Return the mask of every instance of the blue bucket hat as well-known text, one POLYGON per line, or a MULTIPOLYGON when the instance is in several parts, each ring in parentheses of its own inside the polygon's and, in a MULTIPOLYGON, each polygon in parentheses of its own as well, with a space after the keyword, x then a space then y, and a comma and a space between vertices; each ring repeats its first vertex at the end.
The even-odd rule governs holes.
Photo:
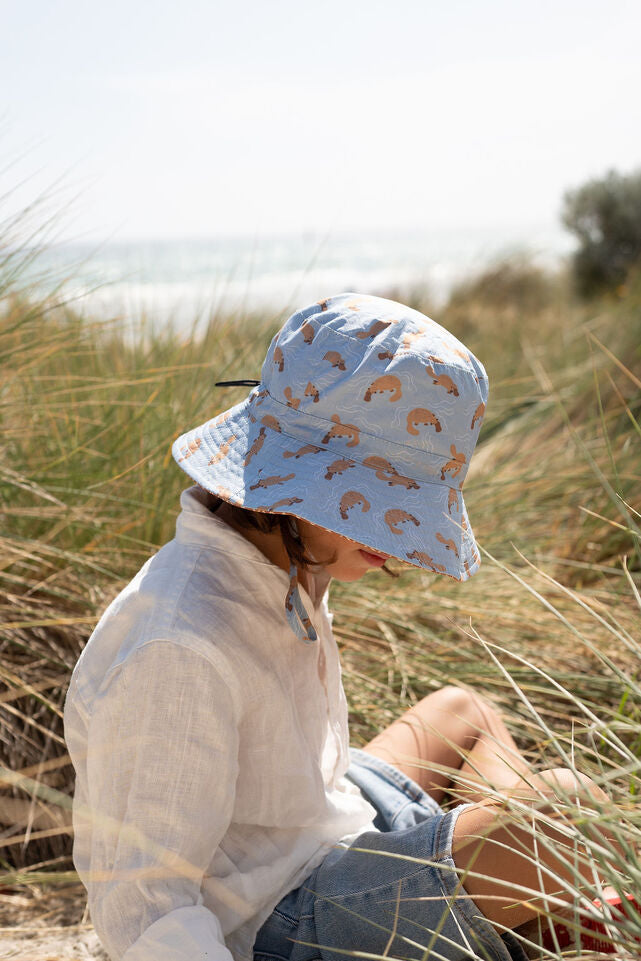
MULTIPOLYGON (((344 292, 293 313, 273 339, 262 367, 261 379, 244 401, 175 440, 172 453, 180 466, 199 485, 229 503, 252 510, 292 515, 334 532, 378 553, 391 555, 415 566, 466 581, 481 564, 461 491, 483 419, 488 395, 488 379, 482 364, 450 332, 420 312, 384 298, 344 292)), ((295 571, 287 602, 290 621, 301 637, 300 620, 310 641, 314 634, 296 588, 295 571)))

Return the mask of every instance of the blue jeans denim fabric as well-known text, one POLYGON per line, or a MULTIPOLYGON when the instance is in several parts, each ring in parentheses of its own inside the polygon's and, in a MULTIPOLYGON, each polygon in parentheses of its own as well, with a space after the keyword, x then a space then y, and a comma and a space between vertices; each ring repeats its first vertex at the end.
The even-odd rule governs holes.
POLYGON ((363 833, 349 846, 338 844, 300 887, 286 894, 260 929, 254 947, 254 961, 348 961, 349 950, 410 959, 449 959, 480 958, 489 961, 523 961, 526 956, 511 932, 500 936, 481 913, 460 884, 451 855, 452 832, 463 805, 447 813, 414 782, 386 762, 364 752, 354 749, 348 776, 377 809, 376 831, 363 833))

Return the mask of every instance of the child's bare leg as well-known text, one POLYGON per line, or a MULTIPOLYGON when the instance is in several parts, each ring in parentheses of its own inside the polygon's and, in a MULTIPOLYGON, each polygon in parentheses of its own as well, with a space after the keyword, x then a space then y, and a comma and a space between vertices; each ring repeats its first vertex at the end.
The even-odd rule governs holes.
MULTIPOLYGON (((545 896, 553 899, 548 908, 559 916, 569 913, 575 900, 569 893, 583 877, 586 892, 595 890, 591 866, 575 858, 559 814, 555 812, 553 802, 601 808, 611 803, 603 791, 587 777, 564 769, 534 773, 523 757, 497 711, 475 694, 451 686, 428 696, 369 743, 365 750, 397 766, 440 803, 447 793, 474 803, 459 814, 453 836, 453 857, 465 890, 489 920, 513 929, 533 921, 545 907, 545 896), (529 813, 522 824, 507 814, 505 800, 511 797, 529 813)), ((601 839, 615 851, 618 844, 603 830, 601 839)))
POLYGON ((455 687, 446 687, 424 698, 369 743, 365 750, 392 764, 413 779, 439 803, 448 792, 463 800, 481 800, 493 789, 507 788, 517 783, 521 776, 529 779, 531 771, 497 711, 475 693, 455 687))
MULTIPOLYGON (((520 805, 531 805, 531 812, 518 823, 499 801, 485 801, 463 810, 458 817, 453 836, 453 856, 463 887, 488 919, 513 929, 533 919, 545 908, 544 895, 551 897, 550 910, 557 914, 565 913, 556 898, 570 905, 575 901, 572 895, 564 892, 578 886, 587 891, 594 890, 595 878, 583 851, 575 852, 562 823, 562 815, 555 811, 553 802, 603 810, 611 803, 605 793, 586 776, 574 774, 565 768, 530 776, 530 787, 522 785, 505 793, 518 799, 520 805)), ((604 843, 614 850, 618 847, 606 830, 595 827, 604 843)))

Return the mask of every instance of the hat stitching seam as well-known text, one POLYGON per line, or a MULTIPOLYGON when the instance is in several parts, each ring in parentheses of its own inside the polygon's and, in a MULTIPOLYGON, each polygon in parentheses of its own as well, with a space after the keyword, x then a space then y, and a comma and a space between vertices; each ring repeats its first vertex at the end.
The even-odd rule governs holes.
MULTIPOLYGON (((445 481, 431 479, 427 479, 422 476, 409 476, 401 473, 394 468, 394 469, 399 476, 408 476, 408 479, 419 481, 425 484, 430 484, 441 487, 445 490, 453 490, 462 495, 462 488, 450 484, 445 481)), ((352 460, 359 466, 369 471, 374 471, 377 469, 366 465, 360 460, 352 455, 351 450, 342 452, 337 449, 333 450, 327 447, 323 447, 319 445, 313 445, 318 447, 321 451, 338 456, 343 455, 344 459, 352 460)), ((302 439, 282 430, 274 432, 285 438, 286 437, 295 442, 300 443, 302 439)), ((452 458, 442 457, 441 460, 446 462, 452 458)), ((430 455, 435 457, 441 455, 430 455)), ((367 436, 376 436, 367 434, 367 436)))
MULTIPOLYGON (((456 487, 443 481, 431 479, 427 480, 422 477, 416 476, 409 477, 408 475, 402 474, 394 468, 399 477, 408 477, 408 480, 412 480, 419 481, 423 484, 433 484, 437 487, 441 487, 445 490, 451 490, 455 491, 463 496, 463 491, 461 487, 456 487)), ((338 456, 342 455, 344 460, 353 460, 355 464, 369 471, 377 471, 376 467, 369 467, 360 460, 352 455, 351 451, 344 451, 332 450, 328 447, 319 447, 320 450, 327 454, 334 454, 338 456)), ((288 437, 300 444, 300 437, 295 437, 282 429, 280 433, 282 437, 288 437)), ((447 461, 447 458, 442 459, 447 461)))
MULTIPOLYGON (((400 444, 386 437, 374 434, 367 430, 359 428, 355 423, 353 426, 357 427, 359 433, 373 439, 393 446, 403 450, 416 452, 421 455, 433 458, 446 462, 451 459, 451 455, 449 456, 436 453, 415 448, 410 445, 400 444)), ((265 387, 265 391, 270 398, 276 404, 287 410, 293 410, 298 415, 303 415, 323 424, 332 425, 334 422, 321 417, 312 413, 295 408, 293 408, 279 400, 265 387)), ((294 440, 301 440, 281 429, 280 433, 294 440)), ((466 466, 469 466, 469 460, 466 459, 466 466)))
MULTIPOLYGON (((447 490, 451 489, 462 495, 462 489, 456 487, 452 488, 443 483, 435 481, 423 481, 423 483, 428 484, 442 488, 443 490, 447 490)), ((247 488, 242 487, 231 493, 233 497, 236 497, 247 488)), ((373 471, 373 468, 367 468, 365 469, 373 471)), ((364 466, 362 463, 358 462, 360 466, 364 466)), ((451 520, 455 520, 450 515, 449 514, 451 520)), ((448 516, 443 512, 444 517, 448 516)), ((282 513, 291 513, 285 511, 282 513)), ((409 478, 413 480, 415 478, 409 478)), ((251 509, 257 509, 256 507, 251 509)))
MULTIPOLYGON (((438 363, 442 366, 450 367, 469 375, 475 380, 475 373, 471 368, 460 366, 460 364, 454 361, 440 361, 432 355, 426 355, 430 359, 438 363)), ((332 334, 335 334, 347 340, 351 343, 355 343, 356 338, 339 330, 329 328, 332 334)), ((417 359, 422 360, 421 356, 414 350, 410 347, 402 347, 403 357, 410 355, 417 359)), ((318 332, 328 330, 328 327, 324 324, 320 324, 312 318, 308 318, 305 322, 315 326, 318 332)), ((422 331, 418 331, 410 333, 422 333, 422 331)), ((466 347, 459 341, 464 349, 466 347)), ((303 328, 298 328, 297 333, 303 328)), ((373 343, 375 338, 371 338, 373 343)))
MULTIPOLYGON (((463 544, 469 537, 468 533, 456 519, 452 517, 450 513, 443 510, 442 514, 443 520, 449 520, 456 527, 457 531, 460 535, 460 543, 463 544)), ((229 492, 231 497, 235 499, 242 493, 244 496, 245 486, 229 492)), ((274 512, 270 510, 257 507, 253 507, 252 510, 268 513, 280 513, 282 512, 274 512)), ((429 481, 425 483, 431 483, 444 489, 449 489, 445 484, 429 481)), ((462 496, 462 491, 457 488, 452 488, 456 491, 462 496)), ((284 514, 289 514, 294 512, 287 511, 283 511, 284 514)), ((357 540, 353 543, 360 543, 357 540)), ((343 535, 350 539, 347 535, 343 535)), ((299 516, 295 514, 293 516, 299 516)))

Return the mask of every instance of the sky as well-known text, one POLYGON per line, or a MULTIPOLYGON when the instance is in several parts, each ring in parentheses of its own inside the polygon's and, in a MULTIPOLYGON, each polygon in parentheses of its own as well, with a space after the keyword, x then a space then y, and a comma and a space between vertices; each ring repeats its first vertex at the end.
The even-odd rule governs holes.
POLYGON ((64 207, 60 230, 68 239, 125 240, 249 234, 381 229, 434 231, 558 223, 563 192, 613 168, 626 172, 641 167, 641 4, 636 0, 525 0, 323 0, 322 4, 293 0, 181 0, 110 0, 110 4, 80 0, 0 0, 1 178, 5 213, 49 189, 52 207, 64 207))

